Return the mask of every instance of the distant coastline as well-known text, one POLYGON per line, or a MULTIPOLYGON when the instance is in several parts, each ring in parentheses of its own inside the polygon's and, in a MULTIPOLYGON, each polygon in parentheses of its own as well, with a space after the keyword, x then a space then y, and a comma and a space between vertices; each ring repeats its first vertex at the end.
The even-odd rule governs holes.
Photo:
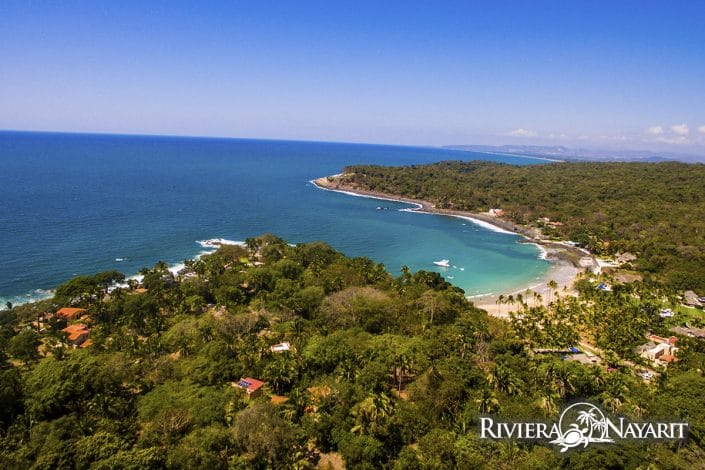
POLYGON ((536 229, 511 222, 487 213, 442 209, 438 208, 429 201, 404 197, 392 194, 367 190, 342 183, 339 178, 343 174, 337 174, 311 180, 312 185, 320 189, 356 196, 404 203, 414 205, 414 208, 404 209, 410 212, 415 212, 456 217, 466 219, 491 230, 518 235, 524 238, 520 243, 534 244, 544 251, 545 259, 552 263, 552 268, 540 282, 533 282, 512 292, 489 294, 470 298, 477 306, 486 310, 491 314, 495 316, 505 317, 497 303, 500 294, 513 294, 522 292, 529 289, 545 297, 544 293, 549 289, 546 285, 550 280, 555 280, 559 290, 571 291, 573 282, 578 273, 585 269, 578 261, 588 255, 580 249, 563 243, 542 239, 540 233, 536 229))

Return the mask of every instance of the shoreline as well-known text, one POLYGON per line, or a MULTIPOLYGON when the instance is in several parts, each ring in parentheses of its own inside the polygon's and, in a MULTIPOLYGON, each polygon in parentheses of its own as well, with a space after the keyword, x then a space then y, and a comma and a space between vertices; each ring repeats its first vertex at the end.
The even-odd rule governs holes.
POLYGON ((506 293, 489 294, 467 297, 475 306, 487 311, 491 315, 506 319, 512 306, 496 304, 500 295, 514 295, 530 290, 540 295, 544 304, 548 302, 549 293, 548 282, 554 280, 558 285, 557 292, 570 295, 575 294, 572 286, 576 276, 586 268, 579 261, 588 255, 580 249, 560 242, 542 239, 538 230, 501 219, 487 213, 440 209, 428 201, 403 197, 377 191, 371 191, 343 185, 333 179, 342 175, 335 175, 328 177, 322 177, 309 181, 316 187, 323 190, 337 192, 349 195, 410 204, 416 207, 401 210, 437 215, 456 217, 468 220, 493 231, 518 235, 523 238, 518 243, 534 244, 543 252, 541 257, 553 265, 541 280, 506 293))
MULTIPOLYGON (((10 302, 14 307, 44 301, 53 297, 57 286, 46 289, 38 288, 24 294, 4 296, 0 296, 0 310, 4 306, 6 302, 10 302)), ((195 255, 189 255, 184 259, 193 260, 197 260, 206 255, 211 254, 216 251, 219 246, 224 245, 237 245, 244 246, 245 242, 237 240, 231 240, 223 238, 214 238, 210 239, 198 240, 194 242, 202 247, 195 255)), ((178 261, 168 262, 168 270, 175 275, 186 266, 183 261, 178 261)), ((142 281, 143 277, 138 271, 133 274, 129 274, 125 273, 125 281, 132 280, 142 281)), ((117 287, 126 287, 128 284, 122 283, 117 287)), ((76 276, 75 275, 68 278, 67 281, 76 276)), ((120 262, 116 258, 115 262, 120 262)), ((119 272, 123 271, 116 268, 119 272)))
POLYGON ((310 181, 314 186, 320 189, 361 197, 365 197, 396 202, 400 202, 415 205, 418 207, 408 209, 409 211, 466 218, 488 224, 507 232, 523 236, 527 239, 534 243, 549 244, 555 244, 555 242, 546 241, 539 238, 539 233, 537 230, 514 223, 506 220, 500 219, 487 213, 475 213, 475 212, 436 208, 434 204, 424 200, 403 197, 381 192, 361 189, 330 182, 327 178, 333 178, 341 175, 333 175, 335 176, 318 178, 310 181))

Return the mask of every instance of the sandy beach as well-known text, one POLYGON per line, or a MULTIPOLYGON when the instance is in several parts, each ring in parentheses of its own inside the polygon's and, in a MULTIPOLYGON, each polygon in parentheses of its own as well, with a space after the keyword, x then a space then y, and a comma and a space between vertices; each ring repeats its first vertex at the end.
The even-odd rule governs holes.
MULTIPOLYGON (((510 295, 516 297, 517 294, 522 294, 530 305, 534 305, 533 296, 525 293, 527 289, 540 295, 542 305, 547 305, 554 295, 552 293, 553 289, 548 288, 548 283, 552 280, 558 284, 556 290, 560 296, 572 295, 576 295, 573 285, 576 276, 583 270, 566 261, 558 259, 554 261, 554 266, 539 283, 533 284, 517 290, 503 293, 505 299, 510 295)), ((479 308, 485 310, 491 315, 502 318, 508 318, 510 312, 514 311, 518 308, 518 304, 498 304, 499 295, 491 295, 487 296, 482 296, 469 299, 479 308)))
POLYGON ((546 305, 552 296, 548 284, 553 279, 558 285, 557 291, 562 295, 574 295, 573 283, 577 275, 586 268, 579 264, 580 259, 585 258, 585 253, 579 249, 562 243, 543 239, 539 231, 533 228, 522 226, 487 213, 479 213, 441 209, 437 208, 430 202, 416 199, 400 197, 380 192, 364 190, 359 188, 342 185, 337 177, 341 175, 335 175, 330 177, 324 177, 311 181, 316 186, 321 189, 345 193, 352 195, 412 204, 417 207, 408 210, 414 211, 472 219, 484 225, 488 224, 500 231, 515 233, 524 237, 524 242, 539 245, 546 253, 546 259, 554 263, 544 278, 512 291, 483 296, 469 298, 476 306, 487 311, 491 315, 502 318, 507 318, 510 311, 517 308, 517 305, 497 304, 499 295, 506 297, 510 295, 524 294, 527 289, 537 293, 541 296, 541 302, 546 305))

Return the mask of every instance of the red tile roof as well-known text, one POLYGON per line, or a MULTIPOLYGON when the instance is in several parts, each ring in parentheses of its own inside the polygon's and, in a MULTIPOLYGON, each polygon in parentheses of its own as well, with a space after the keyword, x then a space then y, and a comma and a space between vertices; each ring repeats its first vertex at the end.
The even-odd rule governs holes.
POLYGON ((669 362, 667 363, 679 361, 678 360, 678 358, 676 356, 668 354, 661 355, 658 359, 664 362, 669 362))
POLYGON ((673 345, 678 341, 677 337, 673 336, 672 336, 668 338, 662 337, 655 335, 650 335, 649 338, 652 341, 659 343, 665 343, 673 345))
POLYGON ((63 329, 62 331, 68 334, 68 339, 73 342, 79 340, 82 336, 90 334, 90 329, 86 325, 81 323, 76 323, 78 324, 71 325, 63 329))
POLYGON ((256 391, 261 388, 264 384, 264 382, 250 377, 242 378, 237 383, 238 386, 246 389, 248 394, 250 394, 256 391))
POLYGON ((77 317, 84 313, 87 310, 80 308, 75 308, 63 307, 56 312, 56 315, 62 318, 67 319, 72 319, 77 317))

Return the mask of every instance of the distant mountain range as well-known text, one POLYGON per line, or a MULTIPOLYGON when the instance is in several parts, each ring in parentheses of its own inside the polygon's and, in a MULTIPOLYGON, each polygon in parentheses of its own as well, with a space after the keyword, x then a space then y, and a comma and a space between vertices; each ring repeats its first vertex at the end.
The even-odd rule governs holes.
POLYGON ((538 146, 516 145, 490 146, 482 145, 450 145, 443 148, 464 151, 486 152, 538 157, 571 161, 638 161, 642 162, 679 161, 691 163, 705 163, 705 156, 667 152, 659 152, 639 150, 596 149, 578 148, 570 148, 562 146, 538 146))

